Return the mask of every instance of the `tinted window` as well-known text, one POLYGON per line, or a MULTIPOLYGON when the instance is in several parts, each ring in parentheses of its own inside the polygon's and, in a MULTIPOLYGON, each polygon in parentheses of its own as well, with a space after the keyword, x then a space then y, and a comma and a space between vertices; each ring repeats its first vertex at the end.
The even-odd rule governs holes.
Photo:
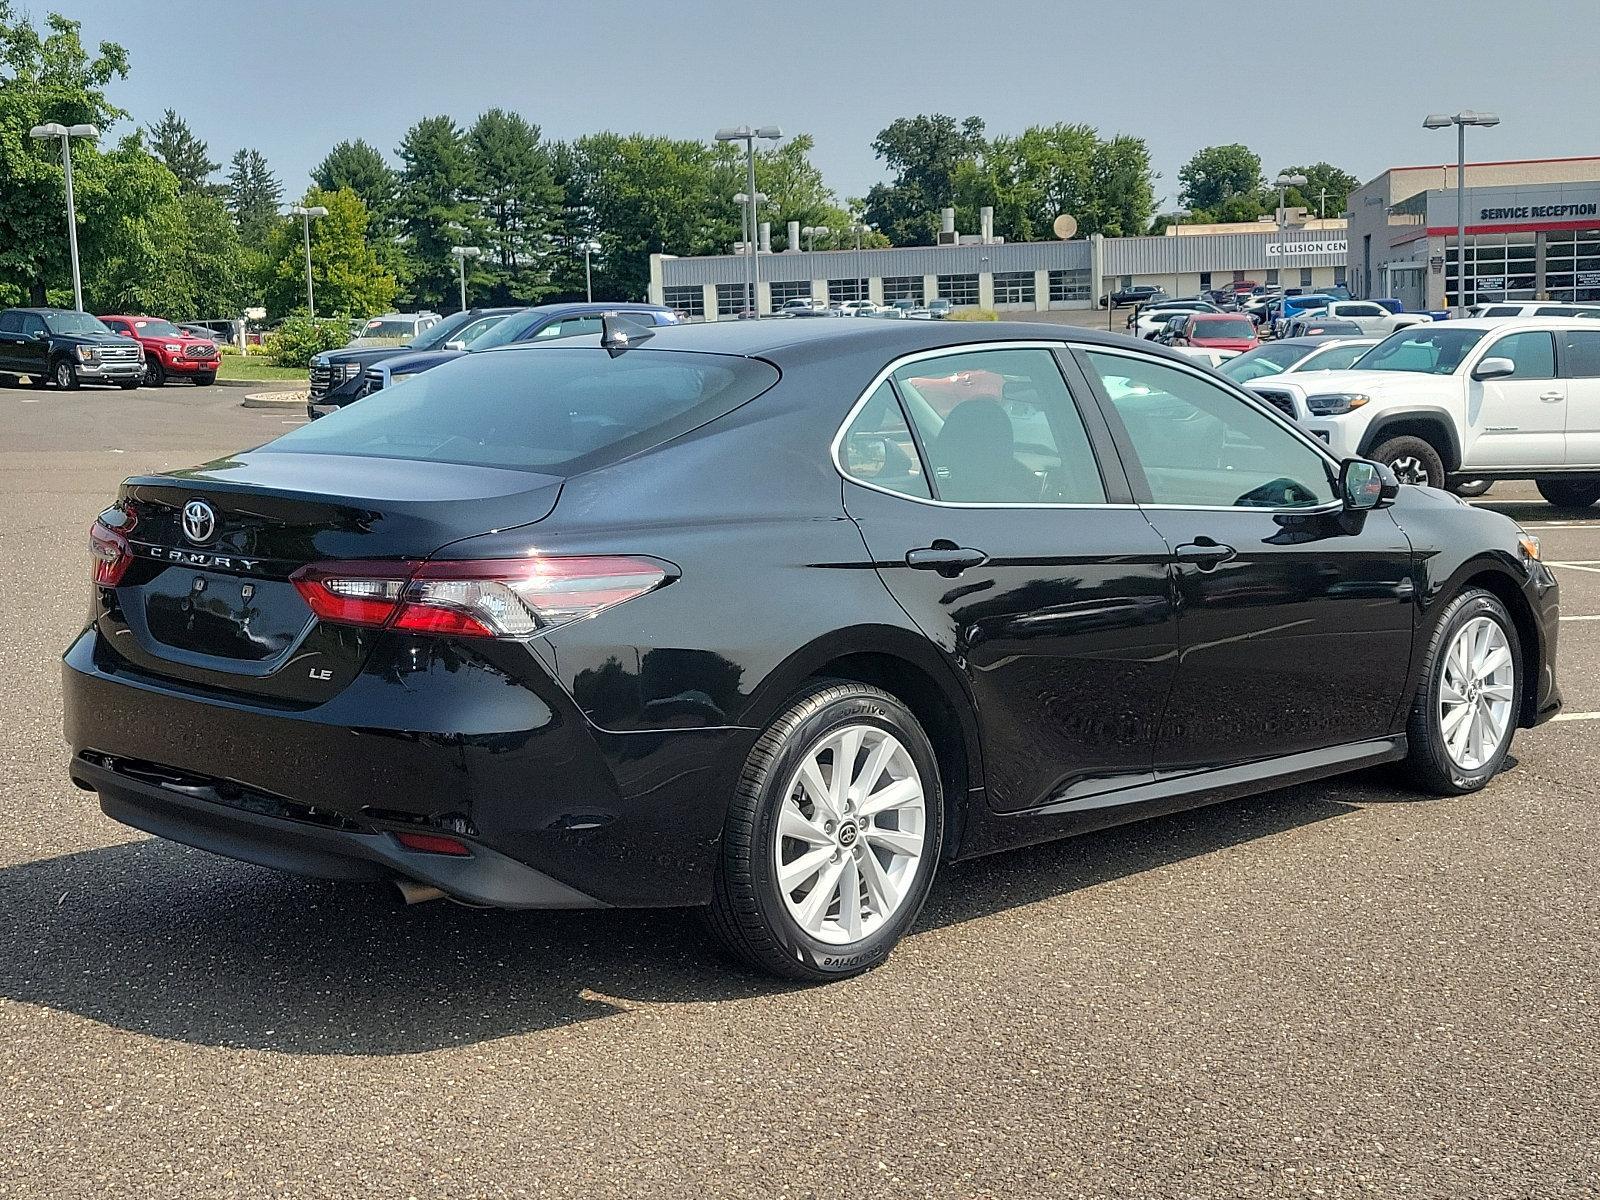
POLYGON ((1488 317, 1515 316, 1520 315, 1522 311, 1522 306, 1507 306, 1503 305, 1490 307, 1482 311, 1480 315, 1488 317))
POLYGON ((1564 339, 1566 370, 1570 376, 1584 378, 1600 378, 1600 331, 1567 331, 1562 335, 1564 339))
POLYGON ((1479 329, 1450 328, 1446 323, 1438 326, 1416 326, 1393 334, 1374 347, 1362 360, 1362 370, 1407 371, 1444 375, 1452 374, 1468 353, 1485 335, 1486 331, 1479 329))
POLYGON ((1386 310, 1375 304, 1351 304, 1347 303, 1339 306, 1337 315, 1351 317, 1381 317, 1386 315, 1386 310))
POLYGON ((1246 382, 1272 374, 1280 373, 1294 364, 1304 352, 1303 345, 1278 342, 1257 347, 1226 362, 1218 369, 1224 374, 1240 382, 1246 382))
MULTIPOLYGON (((537 340, 564 338, 588 334, 599 334, 602 330, 602 322, 600 316, 571 317, 545 326, 535 335, 537 340)), ((640 314, 640 323, 651 324, 648 314, 640 314)))
POLYGON ((1333 346, 1317 352, 1299 366, 1297 370, 1341 370, 1350 368, 1371 346, 1361 344, 1333 346))
POLYGON ((30 334, 47 332, 46 324, 41 315, 33 313, 23 313, 22 318, 22 333, 30 334))
POLYGON ((573 474, 648 448, 728 412, 768 389, 778 378, 777 370, 764 362, 734 356, 633 350, 613 358, 598 348, 551 348, 465 355, 285 435, 268 445, 273 450, 447 462, 573 474))
POLYGON ((938 499, 968 503, 1104 503, 1106 496, 1085 429, 1052 354, 1040 349, 1007 349, 970 352, 924 360, 901 367, 892 376, 930 461, 934 489, 938 499))
POLYGON ((1578 310, 1569 307, 1549 306, 1542 306, 1535 309, 1533 315, 1540 316, 1575 316, 1578 310))
POLYGON ((1255 337, 1255 324, 1246 318, 1223 318, 1225 319, 1196 320, 1191 331, 1192 336, 1200 338, 1251 339, 1255 337))
POLYGON ((1555 376, 1554 340, 1551 332, 1529 331, 1516 333, 1500 339, 1488 348, 1485 357, 1503 357, 1511 360, 1516 368, 1511 377, 1526 379, 1547 379, 1555 376))
POLYGON ((913 437, 892 386, 887 381, 879 386, 848 427, 841 445, 841 459, 847 474, 856 479, 908 495, 931 499, 931 492, 913 437))
POLYGON ((415 339, 411 344, 412 348, 419 351, 442 349, 446 342, 465 335, 472 330, 479 331, 502 318, 507 314, 485 317, 473 317, 469 311, 463 311, 452 315, 429 327, 425 334, 415 339))
POLYGON ((0 313, 0 332, 20 332, 22 327, 21 318, 22 314, 13 310, 0 313))
POLYGON ((1141 358, 1092 352, 1087 355, 1100 377, 1142 469, 1154 504, 1187 506, 1296 508, 1320 506, 1336 498, 1326 459, 1264 413, 1219 386, 1187 371, 1141 358))

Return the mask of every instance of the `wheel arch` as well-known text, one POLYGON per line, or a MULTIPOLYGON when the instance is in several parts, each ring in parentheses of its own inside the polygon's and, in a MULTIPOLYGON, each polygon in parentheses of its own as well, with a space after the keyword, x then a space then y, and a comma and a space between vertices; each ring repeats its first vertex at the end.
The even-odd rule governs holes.
POLYGON ((1439 454, 1447 473, 1461 469, 1462 449, 1455 425, 1448 412, 1442 408, 1410 407, 1404 409, 1377 414, 1363 435, 1358 448, 1359 456, 1368 456, 1381 442, 1397 436, 1415 436, 1429 442, 1439 454))
POLYGON ((946 834, 943 858, 956 857, 961 843, 969 794, 983 786, 981 747, 971 697, 957 673, 921 634, 892 626, 856 627, 814 642, 790 656, 751 697, 746 724, 763 729, 784 711, 796 694, 820 679, 841 679, 881 688, 903 702, 927 732, 939 763, 946 816, 946 834))

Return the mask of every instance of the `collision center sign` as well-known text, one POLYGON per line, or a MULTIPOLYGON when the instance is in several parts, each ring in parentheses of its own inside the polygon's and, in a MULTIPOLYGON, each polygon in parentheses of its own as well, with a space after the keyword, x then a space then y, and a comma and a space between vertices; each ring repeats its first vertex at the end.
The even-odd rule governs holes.
POLYGON ((1333 240, 1329 241, 1314 241, 1283 243, 1279 242, 1268 242, 1265 248, 1266 256, 1271 257, 1302 255, 1337 254, 1342 255, 1348 254, 1348 242, 1344 240, 1333 240))

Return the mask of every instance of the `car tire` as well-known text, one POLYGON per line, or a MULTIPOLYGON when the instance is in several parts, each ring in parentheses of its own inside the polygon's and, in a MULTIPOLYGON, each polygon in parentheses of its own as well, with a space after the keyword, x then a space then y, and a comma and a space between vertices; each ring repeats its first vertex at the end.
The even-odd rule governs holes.
POLYGON ((167 376, 164 366, 158 361, 152 360, 147 365, 144 383, 148 386, 159 388, 164 386, 167 381, 167 376))
POLYGON ((726 821, 706 925, 725 948, 748 965, 779 977, 814 982, 848 978, 880 965, 915 920, 929 892, 943 843, 944 803, 938 765, 929 739, 911 711, 882 689, 847 681, 820 681, 796 699, 760 736, 745 762, 726 821), (843 800, 834 792, 833 762, 852 754, 843 800), (849 789, 872 788, 865 797, 849 789))
POLYGON ((1537 489, 1542 497, 1553 506, 1572 509, 1588 508, 1600 499, 1600 480, 1546 478, 1535 480, 1537 489))
POLYGON ((1419 437, 1403 435, 1388 439, 1373 448, 1370 457, 1390 467, 1402 483, 1423 484, 1434 487, 1445 487, 1446 471, 1440 454, 1430 443, 1419 437))
POLYGON ((1464 479, 1449 484, 1449 490, 1456 495, 1466 498, 1473 498, 1480 497, 1488 492, 1493 486, 1493 481, 1485 479, 1464 479))
POLYGON ((64 390, 74 390, 80 387, 80 381, 74 364, 68 359, 63 357, 58 359, 52 369, 52 380, 56 388, 64 390))
POLYGON ((1515 733, 1522 699, 1523 655, 1516 628, 1501 601, 1487 590, 1473 588, 1461 594, 1444 608, 1429 640, 1424 658, 1425 670, 1407 724, 1409 752, 1403 766, 1411 781, 1422 790, 1439 795, 1462 795, 1482 789, 1502 767, 1515 733))

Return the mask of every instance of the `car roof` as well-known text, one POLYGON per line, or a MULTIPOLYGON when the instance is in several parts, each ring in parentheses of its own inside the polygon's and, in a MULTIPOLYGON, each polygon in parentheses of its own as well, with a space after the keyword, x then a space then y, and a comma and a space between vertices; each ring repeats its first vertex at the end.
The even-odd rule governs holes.
MULTIPOLYGON (((1482 330, 1504 330, 1522 328, 1547 328, 1600 329, 1600 322, 1594 318, 1550 316, 1523 316, 1500 318, 1469 318, 1420 323, 1430 328, 1460 328, 1482 330)), ((1407 332, 1422 326, 1415 325, 1406 327, 1407 332)))
MULTIPOLYGON (((851 321, 768 320, 691 323, 654 327, 641 348, 726 354, 770 359, 801 358, 832 348, 853 353, 881 352, 888 359, 910 353, 974 343, 1017 341, 1073 342, 1086 345, 1125 348, 1137 347, 1149 352, 1167 353, 1140 339, 1081 326, 1044 322, 917 322, 873 320, 851 321)), ((478 353, 527 352, 542 348, 536 341, 493 348, 478 353)), ((569 339, 573 346, 597 346, 598 334, 569 339)))

